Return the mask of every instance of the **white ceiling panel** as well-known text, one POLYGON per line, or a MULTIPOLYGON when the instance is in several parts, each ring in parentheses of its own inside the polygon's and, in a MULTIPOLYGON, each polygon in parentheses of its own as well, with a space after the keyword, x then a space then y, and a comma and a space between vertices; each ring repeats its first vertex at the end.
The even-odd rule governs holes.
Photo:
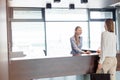
POLYGON ((46 3, 51 3, 52 4, 52 8, 69 8, 69 4, 71 4, 71 3, 75 4, 75 8, 102 8, 113 4, 117 2, 119 2, 119 0, 88 0, 88 3, 81 3, 81 0, 61 0, 61 2, 55 3, 54 4, 54 0, 8 0, 8 3, 10 7, 46 7, 46 3))

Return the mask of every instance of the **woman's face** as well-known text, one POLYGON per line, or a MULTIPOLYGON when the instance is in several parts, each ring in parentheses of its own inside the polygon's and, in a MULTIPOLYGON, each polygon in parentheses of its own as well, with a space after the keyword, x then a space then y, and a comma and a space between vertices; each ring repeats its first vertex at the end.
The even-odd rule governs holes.
POLYGON ((83 29, 79 28, 75 31, 76 35, 81 35, 82 34, 82 30, 83 29))

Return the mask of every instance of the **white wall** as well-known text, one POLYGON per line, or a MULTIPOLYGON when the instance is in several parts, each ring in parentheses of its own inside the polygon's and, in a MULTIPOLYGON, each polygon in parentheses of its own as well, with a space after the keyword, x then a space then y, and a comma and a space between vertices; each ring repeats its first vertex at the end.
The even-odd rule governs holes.
POLYGON ((7 44, 7 21, 6 16, 7 18, 6 13, 6 0, 0 0, 0 80, 9 80, 8 77, 8 57, 7 44))

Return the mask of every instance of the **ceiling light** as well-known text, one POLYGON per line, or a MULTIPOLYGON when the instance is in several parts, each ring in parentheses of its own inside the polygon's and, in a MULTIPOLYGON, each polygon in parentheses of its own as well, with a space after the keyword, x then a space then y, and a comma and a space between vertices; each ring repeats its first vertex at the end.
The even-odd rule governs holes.
POLYGON ((81 0, 81 3, 88 3, 88 0, 81 0))
POLYGON ((46 8, 51 8, 52 7, 51 3, 46 3, 46 8))
POLYGON ((60 2, 62 0, 54 0, 54 2, 60 2))
POLYGON ((75 7, 75 5, 73 4, 69 4, 69 9, 74 9, 75 7))

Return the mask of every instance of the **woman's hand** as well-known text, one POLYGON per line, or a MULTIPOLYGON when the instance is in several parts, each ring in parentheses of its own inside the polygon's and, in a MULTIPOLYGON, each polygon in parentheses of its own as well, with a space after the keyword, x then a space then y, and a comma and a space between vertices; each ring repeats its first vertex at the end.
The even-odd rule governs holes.
POLYGON ((102 64, 100 63, 99 62, 98 67, 99 70, 102 69, 102 64))
POLYGON ((96 51, 99 55, 101 52, 101 50, 99 49, 96 51))
POLYGON ((88 49, 88 51, 86 51, 86 54, 90 54, 91 53, 88 49))
POLYGON ((88 50, 89 51, 84 51, 83 54, 88 54, 92 53, 88 50))

